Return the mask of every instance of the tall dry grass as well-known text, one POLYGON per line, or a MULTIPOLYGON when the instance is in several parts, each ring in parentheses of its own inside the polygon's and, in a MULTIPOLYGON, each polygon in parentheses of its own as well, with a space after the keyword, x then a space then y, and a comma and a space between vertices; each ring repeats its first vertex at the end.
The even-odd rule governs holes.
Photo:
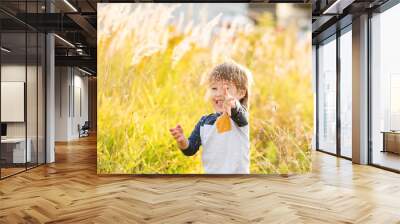
POLYGON ((179 5, 145 4, 103 4, 99 7, 98 20, 98 159, 97 169, 99 173, 164 173, 168 174, 203 173, 199 154, 193 157, 184 157, 167 130, 178 123, 182 125, 187 136, 202 115, 213 112, 210 103, 205 100, 206 86, 202 85, 208 70, 229 57, 246 66, 253 72, 254 84, 251 89, 250 105, 251 173, 303 173, 311 170, 311 156, 310 152, 313 111, 313 98, 311 82, 311 36, 299 42, 297 37, 298 29, 295 25, 278 30, 270 14, 261 15, 256 26, 244 26, 234 21, 229 24, 222 22, 220 16, 208 21, 197 24, 182 15, 178 18, 172 18, 179 5))

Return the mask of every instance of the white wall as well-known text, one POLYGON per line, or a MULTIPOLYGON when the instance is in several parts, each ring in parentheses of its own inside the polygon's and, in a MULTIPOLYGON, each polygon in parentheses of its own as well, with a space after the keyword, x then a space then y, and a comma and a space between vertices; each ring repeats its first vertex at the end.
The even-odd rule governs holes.
POLYGON ((55 107, 55 123, 56 128, 55 139, 57 141, 67 141, 79 138, 78 128, 78 124, 83 125, 88 119, 88 78, 81 72, 75 68, 69 67, 56 67, 56 76, 55 107))
POLYGON ((82 73, 75 69, 74 72, 73 88, 71 88, 71 92, 73 90, 71 98, 74 102, 71 101, 71 115, 70 126, 71 128, 69 133, 72 139, 78 138, 79 136, 78 128, 78 124, 82 126, 86 120, 88 122, 88 78, 81 76, 82 73), (79 72, 78 74, 77 76, 77 72, 79 72))
MULTIPOLYGON (((38 157, 40 163, 44 163, 44 159, 45 141, 44 136, 45 132, 44 127, 45 123, 44 116, 44 91, 44 75, 40 66, 38 67, 29 65, 25 67, 25 64, 3 64, 1 67, 1 82, 22 82, 26 83, 26 109, 24 105, 21 112, 26 113, 27 117, 26 121, 20 122, 5 122, 7 125, 7 137, 12 138, 23 138, 27 136, 31 143, 30 147, 32 152, 32 161, 35 162, 38 157)), ((2 107, 1 110, 11 110, 11 108, 2 107)), ((2 98, 7 96, 2 95, 2 98)))
POLYGON ((55 141, 68 141, 68 119, 69 115, 68 111, 69 105, 68 101, 69 99, 68 92, 69 92, 68 88, 70 83, 69 68, 65 67, 56 67, 55 70, 55 141))
MULTIPOLYGON (((9 64, 7 65, 1 65, 1 81, 5 82, 10 81, 26 82, 25 78, 27 70, 28 74, 36 73, 36 67, 30 66, 25 67, 25 65, 9 64)), ((25 122, 7 122, 7 137, 25 137, 25 122)), ((28 88, 27 98, 27 103, 29 104, 34 100, 30 98, 36 98, 36 89, 28 88)), ((27 113, 28 122, 36 121, 36 114, 27 113)), ((27 105, 36 108, 36 102, 35 105, 27 105)), ((29 124, 28 127, 29 128, 33 126, 32 124, 29 124)), ((7 110, 7 108, 0 108, 3 110, 7 110)), ((36 81, 32 84, 36 85, 36 81)), ((30 79, 30 85, 32 82, 30 79)), ((30 137, 29 134, 28 132, 28 137, 30 137)))
MULTIPOLYGON (((25 82, 25 76, 26 72, 25 69, 26 69, 25 65, 2 65, 1 68, 1 80, 2 82, 7 81, 16 81, 25 82)), ((9 136, 18 137, 24 137, 25 135, 25 127, 24 122, 11 122, 13 123, 8 123, 7 131, 9 136)), ((8 108, 1 108, 2 110, 6 110, 8 108)), ((32 68, 28 67, 28 71, 32 68)))
MULTIPOLYGON (((25 76, 26 72, 25 69, 26 69, 25 65, 2 65, 1 68, 1 81, 20 81, 25 82, 25 76)), ((25 122, 10 122, 12 123, 7 123, 7 137, 25 137, 25 122)), ((6 110, 6 108, 1 108, 2 110, 6 110)))

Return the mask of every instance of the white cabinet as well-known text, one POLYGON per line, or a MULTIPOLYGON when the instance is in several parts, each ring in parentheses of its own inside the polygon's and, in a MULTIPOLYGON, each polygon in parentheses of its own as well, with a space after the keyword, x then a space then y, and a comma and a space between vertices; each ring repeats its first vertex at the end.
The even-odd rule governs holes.
POLYGON ((7 147, 11 147, 12 149, 12 163, 21 163, 30 162, 33 160, 31 159, 32 155, 31 150, 32 146, 32 142, 30 138, 27 138, 27 149, 25 152, 25 138, 9 138, 5 139, 2 139, 1 142, 2 145, 7 145, 7 147))

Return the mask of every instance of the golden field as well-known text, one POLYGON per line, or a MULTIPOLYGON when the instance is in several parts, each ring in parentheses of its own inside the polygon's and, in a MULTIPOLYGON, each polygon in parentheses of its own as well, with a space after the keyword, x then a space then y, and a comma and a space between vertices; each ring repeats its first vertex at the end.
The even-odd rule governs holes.
POLYGON ((298 38, 299 28, 294 25, 281 28, 277 26, 271 15, 265 13, 258 16, 255 26, 223 21, 220 16, 196 23, 190 20, 190 16, 175 16, 178 5, 146 4, 103 4, 98 13, 98 124, 97 167, 98 173, 107 174, 113 173, 136 174, 182 174, 203 173, 201 163, 201 152, 192 157, 185 157, 178 148, 168 129, 180 123, 188 137, 202 115, 213 112, 210 104, 205 97, 207 86, 203 84, 207 73, 215 65, 227 59, 232 59, 252 70, 254 81, 250 91, 250 109, 251 173, 270 174, 304 173, 311 170, 311 140, 313 124, 313 96, 311 76, 311 31, 306 38, 298 38))

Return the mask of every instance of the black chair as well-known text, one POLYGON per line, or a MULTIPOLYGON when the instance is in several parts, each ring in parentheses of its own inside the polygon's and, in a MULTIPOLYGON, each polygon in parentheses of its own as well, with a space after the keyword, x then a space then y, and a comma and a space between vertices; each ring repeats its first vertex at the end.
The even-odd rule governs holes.
POLYGON ((80 125, 78 124, 79 138, 83 137, 87 137, 89 135, 89 131, 90 127, 89 121, 85 121, 84 125, 80 127, 80 125))

